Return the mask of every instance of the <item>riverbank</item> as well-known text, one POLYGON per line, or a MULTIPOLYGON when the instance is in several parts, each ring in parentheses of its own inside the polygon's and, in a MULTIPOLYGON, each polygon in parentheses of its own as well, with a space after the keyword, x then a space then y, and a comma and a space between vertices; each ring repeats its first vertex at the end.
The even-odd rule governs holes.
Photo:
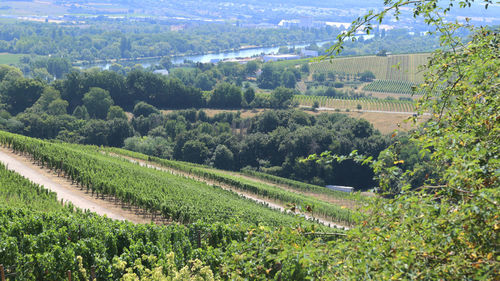
MULTIPOLYGON (((213 60, 220 60, 236 58, 252 57, 257 55, 273 53, 277 53, 279 49, 284 44, 272 44, 267 46, 243 46, 239 48, 224 50, 219 52, 211 51, 204 53, 194 54, 171 55, 169 56, 173 64, 181 64, 185 61, 207 63, 213 60)), ((119 59, 100 60, 96 60, 91 63, 84 61, 78 61, 72 64, 73 66, 85 68, 98 67, 106 70, 112 63, 128 63, 132 62, 141 63, 146 63, 146 67, 153 64, 166 56, 157 56, 155 57, 123 58, 119 59)), ((303 48, 312 44, 316 44, 321 45, 330 41, 320 41, 309 43, 302 41, 301 42, 291 43, 287 43, 287 47, 303 48)))

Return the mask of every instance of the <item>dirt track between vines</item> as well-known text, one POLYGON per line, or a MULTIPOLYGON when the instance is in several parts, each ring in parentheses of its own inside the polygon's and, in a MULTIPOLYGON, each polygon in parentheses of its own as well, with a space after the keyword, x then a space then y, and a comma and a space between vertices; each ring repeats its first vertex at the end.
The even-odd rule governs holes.
POLYGON ((126 220, 135 223, 147 223, 151 222, 151 217, 141 214, 141 210, 128 206, 123 205, 107 195, 103 200, 101 196, 97 197, 82 189, 71 181, 46 168, 44 168, 34 163, 29 157, 17 154, 6 148, 0 146, 0 162, 4 163, 8 169, 17 173, 37 184, 42 185, 46 188, 56 193, 58 200, 62 200, 66 203, 71 202, 74 206, 83 210, 89 210, 100 215, 105 215, 110 218, 117 220, 126 220))

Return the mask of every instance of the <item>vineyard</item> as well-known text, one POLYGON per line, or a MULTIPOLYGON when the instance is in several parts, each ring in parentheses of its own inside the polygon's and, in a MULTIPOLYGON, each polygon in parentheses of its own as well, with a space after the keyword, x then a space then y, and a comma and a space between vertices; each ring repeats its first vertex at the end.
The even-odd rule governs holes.
MULTIPOLYGON (((344 237, 342 233, 317 239, 321 232, 317 225, 296 221, 299 225, 295 228, 285 227, 287 215, 272 211, 281 217, 277 228, 254 225, 255 220, 248 224, 245 219, 234 219, 230 222, 196 222, 186 225, 173 224, 166 226, 133 224, 128 222, 116 221, 76 209, 70 204, 62 205, 53 193, 6 169, 4 165, 0 164, 0 273, 8 280, 137 280, 228 280, 242 274, 237 268, 270 278, 277 275, 288 280, 294 279, 294 272, 305 272, 310 265, 299 263, 300 252, 304 250, 313 255, 310 262, 322 262, 333 259, 322 247, 325 240, 336 240, 344 237), (268 253, 268 249, 298 253, 281 257, 268 253), (249 260, 259 264, 261 269, 248 265, 249 260), (265 252, 254 252, 260 249, 265 252)), ((125 160, 102 155, 100 148, 58 143, 50 143, 6 133, 0 131, 0 142, 20 153, 31 153, 33 160, 44 166, 62 170, 71 178, 96 186, 93 191, 104 190, 104 183, 116 182, 118 178, 110 177, 106 165, 122 177, 133 168, 134 178, 127 177, 128 185, 137 188, 153 183, 142 176, 146 175, 158 181, 157 174, 175 184, 166 173, 142 167, 125 160)), ((268 209, 255 204, 250 208, 245 207, 246 200, 234 199, 230 192, 217 192, 215 188, 212 192, 217 196, 213 198, 204 192, 205 203, 197 202, 201 205, 211 205, 221 207, 219 200, 226 201, 251 215, 270 218, 268 209)), ((191 196, 194 184, 192 180, 185 180, 182 191, 191 196)), ((327 267, 316 265, 314 276, 322 276, 330 271, 327 267)), ((140 198, 141 190, 137 190, 136 199, 140 198)), ((158 186, 149 190, 153 195, 158 186)), ((204 207, 199 211, 209 211, 204 207)))
POLYGON ((63 173, 73 181, 79 183, 80 187, 97 196, 112 196, 116 199, 128 204, 139 207, 155 215, 159 215, 169 220, 184 223, 190 223, 202 220, 206 222, 227 222, 238 221, 250 224, 281 225, 294 225, 299 222, 299 218, 293 215, 279 212, 216 186, 212 186, 187 178, 177 176, 138 165, 126 160, 107 156, 102 154, 97 147, 58 143, 51 143, 3 132, 0 132, 0 143, 9 147, 18 153, 28 154, 41 165, 63 173))
MULTIPOLYGON (((352 224, 356 216, 356 212, 349 210, 344 207, 331 204, 313 197, 290 191, 268 184, 235 175, 230 175, 226 172, 194 164, 151 157, 132 152, 131 153, 125 150, 114 148, 106 148, 105 150, 115 153, 130 156, 138 159, 151 161, 166 167, 185 172, 189 174, 230 186, 242 191, 246 192, 284 204, 291 206, 295 206, 297 210, 301 209, 306 210, 309 205, 314 215, 318 215, 332 220, 352 224)), ((316 187, 315 190, 322 189, 323 194, 327 194, 335 198, 339 198, 347 206, 354 208, 355 203, 353 201, 357 200, 362 196, 336 192, 328 192, 326 188, 316 187)), ((293 185, 292 188, 299 185, 293 185)))
POLYGON ((345 74, 354 75, 366 71, 370 71, 375 75, 376 79, 389 80, 405 81, 417 83, 423 80, 423 72, 419 70, 419 67, 425 65, 430 54, 407 54, 405 55, 391 55, 386 57, 378 56, 353 57, 349 58, 338 58, 327 61, 311 63, 311 71, 321 73, 325 73, 332 72, 338 74, 345 74))
POLYGON ((365 86, 364 86, 363 90, 368 91, 378 92, 391 93, 398 93, 411 95, 414 94, 419 95, 423 93, 415 88, 419 85, 415 83, 407 81, 383 80, 377 80, 365 86))
POLYGON ((0 165, 0 261, 2 277, 12 280, 67 280, 68 272, 72 272, 72 280, 88 280, 91 276, 97 280, 118 280, 128 272, 125 264, 134 265, 146 255, 147 259, 142 261, 147 266, 165 266, 165 273, 175 276, 178 269, 188 265, 190 260, 202 257, 209 261, 213 247, 225 247, 230 241, 242 241, 247 228, 242 225, 203 224, 160 226, 152 225, 135 225, 125 222, 115 221, 87 212, 75 209, 70 205, 62 206, 57 200, 55 194, 6 169, 4 165, 0 165))
POLYGON ((413 101, 399 100, 391 99, 393 100, 367 98, 355 99, 339 99, 322 96, 295 95, 293 100, 300 104, 298 105, 312 107, 316 101, 320 107, 331 108, 337 110, 348 110, 353 111, 357 110, 374 111, 401 112, 405 112, 410 113, 415 112, 415 104, 413 101))
POLYGON ((7 170, 5 165, 0 162, 0 206, 7 206, 15 208, 21 208, 28 206, 32 209, 50 211, 56 211, 60 210, 64 207, 57 201, 57 197, 55 193, 51 192, 43 187, 36 184, 32 183, 14 172, 7 170))

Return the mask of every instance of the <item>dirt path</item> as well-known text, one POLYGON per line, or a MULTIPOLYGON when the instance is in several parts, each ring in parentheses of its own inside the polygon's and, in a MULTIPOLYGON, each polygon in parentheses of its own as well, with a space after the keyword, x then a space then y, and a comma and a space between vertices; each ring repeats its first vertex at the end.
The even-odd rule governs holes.
POLYGON ((122 208, 121 203, 117 202, 113 199, 97 199, 64 177, 60 177, 49 169, 45 169, 33 163, 28 157, 19 155, 6 148, 0 146, 0 162, 4 163, 8 169, 14 171, 35 183, 41 185, 57 194, 57 198, 66 202, 70 202, 75 206, 84 210, 89 210, 100 215, 105 215, 109 218, 117 220, 126 220, 135 223, 150 223, 151 219, 139 214, 138 211, 131 208, 122 208))
MULTIPOLYGON (((134 163, 136 163, 142 166, 166 172, 170 173, 174 175, 186 177, 212 186, 216 185, 223 189, 231 191, 237 194, 246 198, 254 201, 258 203, 264 204, 271 208, 284 212, 292 212, 285 206, 279 202, 250 193, 241 190, 229 185, 210 180, 175 169, 169 168, 131 157, 108 152, 102 152, 110 156, 126 159, 134 163)), ((348 229, 348 227, 335 222, 323 217, 314 217, 314 218, 307 214, 298 212, 293 212, 301 216, 307 219, 314 219, 321 223, 325 225, 329 225, 333 227, 348 229)))

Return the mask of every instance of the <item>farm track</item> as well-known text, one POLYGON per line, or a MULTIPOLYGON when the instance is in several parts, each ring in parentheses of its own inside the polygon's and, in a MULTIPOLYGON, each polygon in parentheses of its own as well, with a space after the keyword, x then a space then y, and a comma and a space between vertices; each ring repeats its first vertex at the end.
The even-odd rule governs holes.
MULTIPOLYGON (((107 152, 101 152, 107 155, 125 159, 133 163, 136 163, 142 166, 170 173, 171 174, 188 178, 213 186, 217 186, 221 188, 235 193, 246 198, 254 201, 258 203, 264 204, 274 209, 284 212, 292 212, 280 202, 272 200, 247 192, 242 191, 236 187, 232 186, 212 180, 211 180, 182 171, 175 169, 169 168, 150 162, 119 154, 107 152)), ((348 227, 323 217, 313 217, 304 213, 296 212, 294 213, 300 215, 308 219, 314 219, 325 225, 329 225, 333 227, 348 229, 348 227)), ((268 184, 270 183, 261 180, 261 182, 268 184)), ((254 178, 247 177, 254 181, 254 178)))
POLYGON ((77 184, 53 171, 33 163, 32 159, 28 156, 17 154, 6 148, 0 146, 0 162, 4 163, 8 169, 17 173, 37 184, 42 185, 47 189, 56 193, 58 199, 66 203, 69 202, 76 207, 85 210, 89 210, 100 215, 104 215, 111 219, 129 221, 138 224, 143 224, 153 222, 164 225, 166 221, 158 218, 154 220, 152 216, 143 210, 123 203, 110 196, 95 196, 79 187, 77 184))

